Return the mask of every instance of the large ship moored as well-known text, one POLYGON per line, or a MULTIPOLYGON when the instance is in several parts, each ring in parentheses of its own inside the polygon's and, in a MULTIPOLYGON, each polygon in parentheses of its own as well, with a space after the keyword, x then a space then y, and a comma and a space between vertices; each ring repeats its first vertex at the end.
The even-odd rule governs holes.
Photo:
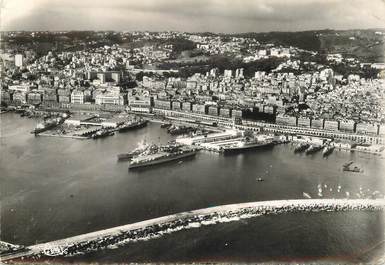
POLYGON ((186 146, 170 145, 163 146, 159 146, 153 145, 146 150, 142 153, 132 158, 129 165, 129 169, 148 166, 169 162, 181 159, 183 158, 195 156, 197 152, 197 150, 186 146))

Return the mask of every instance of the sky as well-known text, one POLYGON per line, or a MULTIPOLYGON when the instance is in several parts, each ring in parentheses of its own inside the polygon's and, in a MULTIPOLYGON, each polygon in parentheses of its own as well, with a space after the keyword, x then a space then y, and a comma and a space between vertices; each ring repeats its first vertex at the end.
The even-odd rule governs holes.
POLYGON ((293 31, 324 29, 348 29, 385 28, 385 0, 0 0, 1 6, 0 27, 4 30, 106 30, 128 31, 137 30, 162 31, 169 30, 195 32, 202 32, 206 31, 231 33, 238 32, 293 31))

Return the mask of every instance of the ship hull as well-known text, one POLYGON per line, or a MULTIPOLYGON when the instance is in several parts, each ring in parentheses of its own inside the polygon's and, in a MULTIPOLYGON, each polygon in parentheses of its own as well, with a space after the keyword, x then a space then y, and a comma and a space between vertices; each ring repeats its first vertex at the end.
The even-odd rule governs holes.
POLYGON ((97 135, 93 135, 92 138, 95 139, 104 138, 109 136, 113 136, 114 134, 113 132, 110 132, 106 133, 97 135))
POLYGON ((50 124, 43 128, 35 129, 30 133, 37 135, 38 135, 38 134, 54 128, 59 124, 50 124))
POLYGON ((128 168, 131 169, 143 167, 151 166, 165 163, 174 161, 180 159, 195 156, 197 152, 198 151, 192 151, 194 152, 190 152, 170 157, 166 157, 154 160, 141 163, 137 164, 134 164, 130 163, 128 168))
POLYGON ((323 148, 321 147, 313 147, 312 149, 308 149, 304 152, 308 155, 313 154, 321 150, 323 148))
POLYGON ((294 153, 297 153, 305 151, 305 150, 310 146, 306 144, 304 145, 299 146, 294 149, 294 153))
POLYGON ((267 142, 269 143, 257 144, 248 146, 238 147, 227 148, 223 149, 223 153, 226 154, 231 154, 238 153, 255 149, 267 147, 273 146, 275 144, 272 142, 267 142))
POLYGON ((143 127, 147 126, 148 121, 144 121, 144 122, 137 124, 125 127, 119 128, 118 131, 120 133, 128 131, 139 128, 143 128, 143 127))
POLYGON ((129 153, 125 154, 121 154, 117 155, 118 160, 121 161, 126 161, 131 159, 131 157, 132 159, 134 155, 129 153))
POLYGON ((168 128, 172 126, 172 124, 170 123, 166 123, 168 124, 161 124, 160 127, 163 128, 168 128))

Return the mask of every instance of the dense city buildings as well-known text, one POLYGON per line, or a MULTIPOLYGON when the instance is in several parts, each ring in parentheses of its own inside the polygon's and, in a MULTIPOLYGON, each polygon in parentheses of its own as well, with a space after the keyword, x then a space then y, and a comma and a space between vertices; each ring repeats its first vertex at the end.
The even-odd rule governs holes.
MULTIPOLYGON (((85 50, 66 51, 50 50, 38 57, 32 49, 8 46, 3 53, 4 77, 2 83, 1 98, 2 104, 18 105, 29 104, 36 106, 60 106, 64 104, 89 105, 121 105, 134 111, 151 112, 151 108, 192 112, 231 118, 238 116, 246 119, 259 120, 285 125, 378 135, 385 121, 384 81, 382 77, 383 66, 378 63, 362 63, 356 58, 346 57, 341 54, 327 54, 325 62, 320 62, 318 53, 291 46, 284 47, 269 43, 264 43, 253 37, 224 37, 220 35, 207 36, 196 34, 173 32, 152 33, 133 32, 131 33, 114 33, 121 37, 132 39, 135 48, 115 44, 98 46, 85 50), (183 63, 209 63, 213 56, 223 56, 221 60, 225 60, 230 54, 244 62, 238 66, 213 64, 211 69, 197 68, 197 72, 186 75, 182 67, 183 63), (370 68, 375 74, 369 77, 340 71, 341 67, 370 68), (278 62, 272 68, 250 72, 254 68, 253 61, 257 65, 264 61, 278 62), (183 58, 176 58, 177 52, 188 53, 184 49, 190 54, 183 58), (148 42, 141 47, 136 44, 144 41, 148 42), (165 69, 166 64, 175 68, 165 69)), ((7 35, 12 39, 23 33, 12 32, 7 35)), ((28 36, 33 40, 35 32, 28 36)))
MULTIPOLYGON (((5 159, 0 159, 0 197, 1 201, 0 262, 90 263, 211 262, 239 263, 244 262, 325 262, 341 264, 384 259, 384 226, 382 222, 385 205, 384 167, 385 149, 385 100, 384 29, 364 30, 317 30, 298 32, 226 33, 162 31, 1 31, 0 50, 1 151, 5 159)), ((224 0, 192 10, 195 5, 186 0, 166 3, 124 1, 110 10, 110 3, 82 8, 88 14, 108 14, 111 20, 131 2, 135 2, 134 12, 140 13, 142 3, 151 8, 146 22, 154 21, 163 11, 171 21, 175 7, 182 6, 183 12, 198 18, 201 27, 211 15, 225 15, 225 20, 235 27, 239 21, 232 21, 233 14, 243 10, 242 21, 250 22, 255 19, 252 10, 243 9, 249 1, 215 10, 224 0), (207 8, 212 14, 203 12, 207 8)), ((289 22, 298 13, 304 22, 302 6, 290 14, 290 5, 283 1, 285 7, 272 20, 289 22)), ((264 7, 264 18, 257 20, 262 24, 279 1, 256 1, 255 7, 264 7)), ((72 7, 52 14, 59 14, 59 22, 72 7)), ((134 15, 130 26, 141 24, 134 15)), ((98 20, 106 28, 114 23, 98 20)), ((119 23, 130 15, 118 16, 119 23)), ((50 11, 51 3, 41 10, 50 11)), ((367 264, 384 264, 380 261, 367 264)))

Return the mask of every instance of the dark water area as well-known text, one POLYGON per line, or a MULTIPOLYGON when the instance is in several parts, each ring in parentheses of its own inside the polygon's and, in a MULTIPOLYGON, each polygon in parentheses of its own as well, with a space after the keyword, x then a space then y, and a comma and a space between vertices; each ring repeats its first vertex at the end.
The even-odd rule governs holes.
MULTIPOLYGON (((293 153, 293 146, 289 144, 237 155, 226 156, 205 152, 199 153, 195 158, 186 160, 182 163, 171 163, 141 170, 129 171, 127 162, 117 162, 116 154, 134 149, 138 142, 144 139, 148 142, 165 143, 172 138, 156 123, 151 123, 145 128, 115 135, 104 139, 92 140, 80 140, 51 137, 36 137, 29 133, 36 125, 36 120, 20 117, 16 113, 1 114, 0 164, 1 236, 1 240, 13 243, 26 245, 54 240, 93 231, 184 211, 232 203, 282 199, 302 199, 304 191, 314 198, 319 198, 317 185, 322 185, 324 198, 345 198, 348 193, 351 198, 368 197, 375 191, 385 194, 384 185, 385 160, 370 154, 335 151, 325 160, 320 153, 309 155, 293 153), (342 164, 351 160, 355 161, 365 171, 362 173, 342 172, 342 164), (256 180, 261 177, 266 181, 260 182, 256 180)), ((322 227, 326 227, 327 221, 335 222, 335 230, 332 235, 343 240, 347 235, 345 229, 338 229, 341 219, 324 215, 322 227)), ((263 235, 265 243, 272 242, 283 247, 289 242, 301 242, 301 237, 291 236, 279 242, 267 235, 263 235)), ((353 237, 352 244, 372 244, 368 240, 363 241, 353 237)), ((281 218, 274 217, 275 222, 285 225, 285 220, 291 218, 286 216, 281 218)), ((203 242, 205 227, 193 242, 203 242)), ((314 219, 303 215, 302 222, 311 225, 314 219)), ((379 236, 384 234, 382 227, 376 224, 375 228, 379 236)), ((376 221, 378 217, 369 215, 367 223, 376 221)), ((191 236, 199 231, 195 229, 185 233, 191 236)), ((322 237, 328 232, 313 230, 315 234, 323 232, 322 237)), ((197 257, 206 258, 203 254, 196 253, 197 257)), ((261 229, 257 221, 255 229, 261 229)), ((161 238, 153 242, 162 242, 161 238)), ((277 233, 281 230, 276 225, 277 233)), ((246 241, 245 246, 252 243, 246 241)), ((336 242, 338 248, 341 242, 336 242)))
POLYGON ((110 262, 210 262, 260 262, 264 261, 287 262, 307 262, 311 260, 327 261, 331 263, 341 264, 341 262, 357 263, 362 262, 370 262, 385 250, 384 246, 377 243, 384 240, 384 234, 378 233, 383 227, 383 213, 361 212, 342 213, 285 214, 280 216, 262 216, 237 222, 225 223, 202 227, 185 231, 181 231, 155 239, 143 242, 131 243, 118 249, 107 250, 78 257, 62 260, 69 262, 80 261, 109 263, 110 262))

